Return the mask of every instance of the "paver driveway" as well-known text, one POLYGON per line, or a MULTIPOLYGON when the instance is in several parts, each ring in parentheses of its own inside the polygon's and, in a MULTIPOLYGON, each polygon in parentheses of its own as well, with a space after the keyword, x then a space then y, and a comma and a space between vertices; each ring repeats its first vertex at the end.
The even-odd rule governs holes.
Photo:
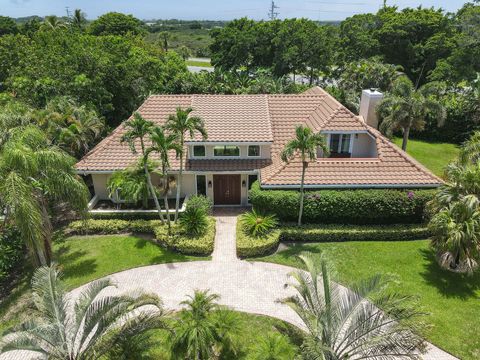
MULTIPOLYGON (((207 289, 222 296, 218 302, 239 311, 275 317, 300 327, 303 327, 299 318, 290 308, 276 301, 292 294, 293 290, 285 285, 289 280, 288 274, 296 269, 280 265, 267 263, 242 261, 236 257, 235 234, 237 210, 227 208, 216 211, 217 227, 216 232, 215 249, 212 255, 212 261, 205 261, 165 264, 141 267, 113 274, 109 277, 117 284, 116 288, 109 289, 107 293, 114 294, 141 289, 158 294, 164 302, 167 309, 179 309, 181 301, 185 300, 186 294, 192 294, 194 289, 207 289)), ((456 358, 429 344, 429 352, 422 358, 430 360, 452 360, 456 358)), ((7 355, 0 355, 0 360, 13 359, 30 359, 26 352, 7 355)), ((76 297, 83 287, 71 291, 72 297, 76 297)))

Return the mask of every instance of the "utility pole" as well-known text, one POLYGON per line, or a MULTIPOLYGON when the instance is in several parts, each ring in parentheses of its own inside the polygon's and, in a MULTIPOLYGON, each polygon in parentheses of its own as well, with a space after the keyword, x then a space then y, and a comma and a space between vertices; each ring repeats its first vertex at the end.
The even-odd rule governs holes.
POLYGON ((70 13, 69 8, 67 5, 65 8, 66 10, 67 18, 70 18, 71 17, 70 13))
POLYGON ((278 18, 279 12, 275 10, 279 9, 280 8, 276 5, 274 0, 272 0, 271 3, 270 9, 268 15, 268 16, 270 20, 274 20, 278 18))

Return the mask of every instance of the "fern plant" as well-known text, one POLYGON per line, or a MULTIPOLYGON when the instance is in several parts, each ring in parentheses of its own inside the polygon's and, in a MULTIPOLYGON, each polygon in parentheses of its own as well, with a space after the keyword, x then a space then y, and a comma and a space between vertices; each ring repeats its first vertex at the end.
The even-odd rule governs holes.
POLYGON ((199 236, 203 235, 206 231, 208 227, 208 221, 207 214, 204 208, 198 207, 188 207, 188 205, 180 220, 180 224, 186 233, 191 236, 199 236))
POLYGON ((242 227, 245 232, 255 237, 267 235, 269 233, 278 225, 278 221, 275 215, 260 215, 254 210, 246 213, 241 216, 242 227))

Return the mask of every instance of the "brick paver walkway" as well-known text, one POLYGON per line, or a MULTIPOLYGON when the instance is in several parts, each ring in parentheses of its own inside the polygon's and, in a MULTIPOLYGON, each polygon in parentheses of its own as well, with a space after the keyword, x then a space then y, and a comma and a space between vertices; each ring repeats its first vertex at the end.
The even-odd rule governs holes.
MULTIPOLYGON (((192 294, 194 289, 207 289, 221 296, 219 302, 236 310, 278 318, 302 328, 302 323, 296 314, 288 307, 277 302, 278 299, 284 298, 293 294, 293 290, 285 285, 289 280, 288 274, 296 269, 280 265, 268 263, 241 261, 236 257, 235 236, 236 218, 239 210, 226 208, 216 210, 215 214, 217 221, 215 248, 211 261, 203 261, 154 265, 137 268, 113 274, 109 277, 117 284, 116 288, 108 289, 105 294, 117 294, 129 291, 142 290, 158 294, 164 302, 166 309, 179 309, 181 301, 185 300, 186 294, 192 294)), ((429 344, 429 350, 422 358, 428 360, 452 360, 456 358, 429 344)), ((31 359, 28 352, 13 352, 0 356, 0 360, 31 359)), ((71 295, 74 299, 81 291, 82 287, 72 291, 71 295)))

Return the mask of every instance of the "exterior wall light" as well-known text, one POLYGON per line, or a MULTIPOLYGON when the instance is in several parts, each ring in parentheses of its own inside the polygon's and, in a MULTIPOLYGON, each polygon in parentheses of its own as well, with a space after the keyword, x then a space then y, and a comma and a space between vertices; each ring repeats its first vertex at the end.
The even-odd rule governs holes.
POLYGON ((242 187, 246 187, 246 182, 244 179, 242 182, 242 187))
POLYGON ((212 188, 212 182, 210 179, 208 182, 208 188, 212 188))

